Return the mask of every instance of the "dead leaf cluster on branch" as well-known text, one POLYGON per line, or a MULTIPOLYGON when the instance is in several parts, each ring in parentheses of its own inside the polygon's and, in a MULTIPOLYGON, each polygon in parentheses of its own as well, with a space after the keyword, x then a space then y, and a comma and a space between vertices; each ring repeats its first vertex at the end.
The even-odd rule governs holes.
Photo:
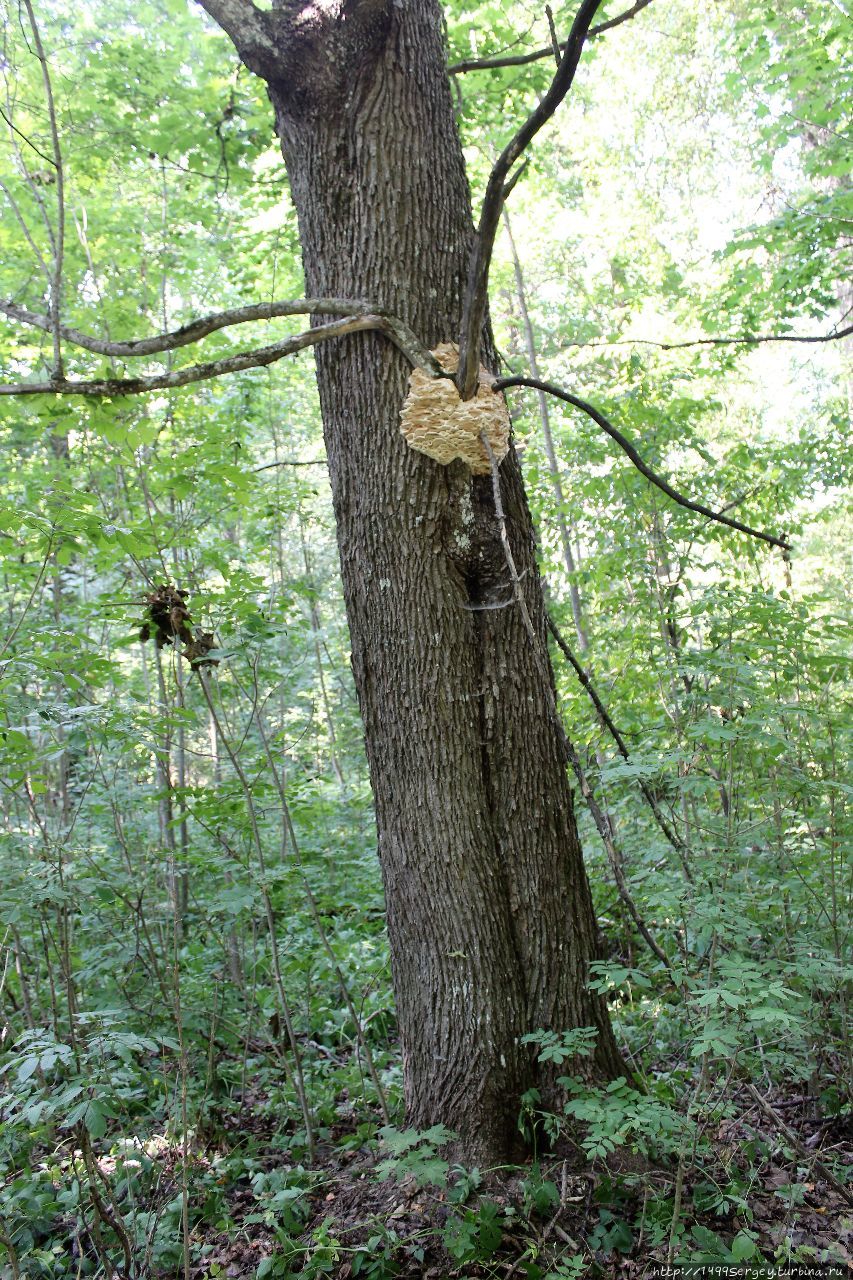
POLYGON ((188 606, 188 593, 182 589, 163 583, 146 596, 146 611, 139 634, 140 641, 144 643, 153 639, 158 649, 178 643, 183 645, 183 657, 189 661, 193 672, 203 667, 218 665, 218 660, 208 656, 216 646, 214 634, 191 626, 192 621, 188 606))

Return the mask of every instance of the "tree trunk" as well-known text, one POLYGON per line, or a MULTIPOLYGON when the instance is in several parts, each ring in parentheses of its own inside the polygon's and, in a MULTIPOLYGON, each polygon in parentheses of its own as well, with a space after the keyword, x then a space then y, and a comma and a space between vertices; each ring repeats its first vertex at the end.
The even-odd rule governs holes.
MULTIPOLYGON (((440 1121, 456 1131, 468 1159, 503 1160, 516 1146, 520 1094, 536 1081, 530 1053, 518 1039, 535 1028, 598 1027, 595 1071, 606 1076, 622 1069, 604 1005, 586 991, 587 966, 596 949, 596 927, 552 705, 516 606, 481 609, 512 600, 488 477, 473 477, 462 462, 446 467, 408 449, 398 427, 409 371, 400 353, 377 335, 365 334, 316 348, 317 370, 352 651, 375 802, 409 1122, 420 1129, 440 1121)), ((367 299, 400 315, 429 347, 457 339, 472 226, 468 186, 450 98, 439 0, 412 0, 406 6, 347 0, 250 12, 273 38, 260 59, 232 21, 223 21, 248 63, 266 77, 299 220, 308 295, 367 299)), ((530 518, 517 459, 512 451, 500 468, 511 545, 531 616, 546 654, 543 607, 530 518)), ((233 13, 233 0, 203 0, 219 21, 233 13)))

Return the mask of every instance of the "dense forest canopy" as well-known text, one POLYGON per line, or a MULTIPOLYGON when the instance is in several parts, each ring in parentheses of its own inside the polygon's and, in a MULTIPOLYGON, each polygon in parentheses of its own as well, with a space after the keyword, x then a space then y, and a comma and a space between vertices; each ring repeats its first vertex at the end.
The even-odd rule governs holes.
POLYGON ((527 4, 278 3, 91 0, 6 2, 0 63, 0 381, 2 617, 0 621, 0 1277, 528 1276, 641 1275, 670 1262, 845 1266, 851 1260, 848 785, 849 432, 853 401, 852 17, 846 0, 585 3, 554 12, 527 4), (480 474, 413 453, 396 429, 411 366, 459 335, 472 236, 503 150, 541 105, 584 17, 571 90, 513 167, 497 217, 481 358, 506 387, 514 443, 505 460, 482 452, 480 474), (325 293, 354 306, 284 306, 325 293))

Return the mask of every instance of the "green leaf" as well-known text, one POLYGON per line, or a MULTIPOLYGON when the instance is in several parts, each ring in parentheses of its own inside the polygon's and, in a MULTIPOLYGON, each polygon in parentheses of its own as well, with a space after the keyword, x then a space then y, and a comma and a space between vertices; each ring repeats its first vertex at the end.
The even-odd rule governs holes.
POLYGON ((90 1100, 86 1109, 84 1119, 86 1127, 91 1137, 98 1139, 105 1135, 107 1127, 107 1118, 99 1103, 95 1100, 90 1100))
POLYGON ((748 1259, 754 1256, 756 1252, 756 1246, 754 1241, 750 1236, 741 1231, 734 1239, 731 1246, 731 1253, 736 1262, 740 1262, 748 1259))
POLYGON ((17 1075, 20 1082, 24 1082, 32 1076, 39 1066, 39 1056, 36 1055, 25 1058, 19 1067, 17 1075))

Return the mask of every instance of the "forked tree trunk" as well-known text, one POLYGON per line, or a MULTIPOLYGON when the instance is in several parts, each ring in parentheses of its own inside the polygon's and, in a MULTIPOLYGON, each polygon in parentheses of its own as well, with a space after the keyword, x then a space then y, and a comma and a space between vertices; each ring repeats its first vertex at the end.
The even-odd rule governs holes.
MULTIPOLYGON (((377 335, 363 334, 317 348, 317 369, 352 650, 375 801, 409 1123, 420 1128, 441 1121, 460 1134, 462 1151, 471 1158, 503 1160, 516 1144, 520 1094, 535 1081, 530 1052, 518 1040, 536 1028, 598 1027, 595 1071, 606 1076, 622 1069, 604 1005, 586 991, 587 966, 596 949, 596 927, 558 734, 541 674, 516 606, 479 608, 511 601, 512 592, 498 535, 489 477, 474 478, 462 463, 442 466, 408 449, 398 427, 410 369, 397 351, 377 335)), ((452 109, 438 0, 410 0, 405 4, 316 0, 260 14, 243 0, 202 0, 230 33, 247 63, 267 80, 299 220, 308 295, 368 299, 403 317, 429 347, 457 338, 472 223, 466 173, 452 109), (250 13, 255 35, 232 20, 235 9, 250 13), (274 45, 256 53, 259 21, 274 45)), ((545 654, 543 607, 530 518, 517 459, 512 451, 501 467, 503 502, 527 604, 545 654)))

